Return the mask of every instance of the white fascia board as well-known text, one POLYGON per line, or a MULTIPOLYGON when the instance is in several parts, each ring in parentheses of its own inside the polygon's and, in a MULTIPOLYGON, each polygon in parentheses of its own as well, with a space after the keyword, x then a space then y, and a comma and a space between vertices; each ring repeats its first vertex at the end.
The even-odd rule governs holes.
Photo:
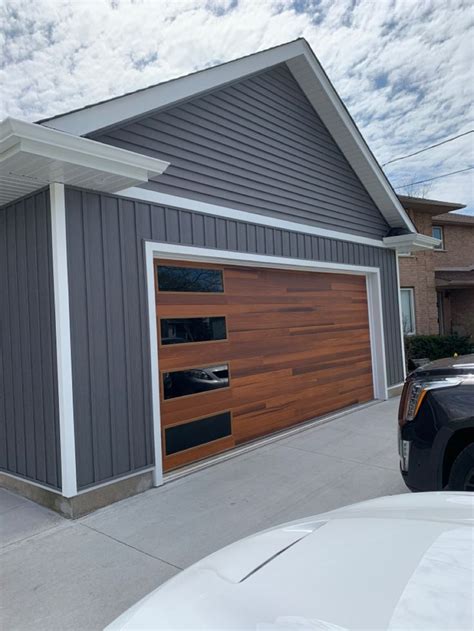
POLYGON ((216 205, 187 198, 171 195, 137 187, 132 187, 119 191, 117 195, 178 209, 182 209, 217 216, 223 218, 285 230, 367 245, 374 247, 387 248, 383 241, 350 233, 341 232, 292 221, 279 219, 264 215, 216 205))
POLYGON ((440 240, 420 233, 411 233, 409 234, 400 235, 389 237, 385 237, 383 241, 387 247, 394 249, 400 254, 409 253, 412 251, 425 250, 431 250, 440 244, 440 240))
POLYGON ((55 159, 85 167, 119 175, 126 175, 146 182, 151 177, 162 174, 170 164, 168 162, 88 139, 83 138, 35 124, 11 118, 7 118, 0 123, 0 161, 6 159, 17 146, 17 151, 23 151, 48 158, 55 159))
POLYGON ((385 175, 310 47, 305 40, 300 39, 289 43, 160 84, 45 121, 41 125, 75 134, 84 135, 128 121, 156 110, 228 84, 281 63, 286 63, 298 83, 340 147, 345 156, 391 227, 407 227, 412 233, 416 230, 385 175))
POLYGON ((348 111, 310 47, 305 40, 300 43, 305 49, 304 56, 293 59, 287 61, 288 67, 339 146, 348 161, 371 195, 390 226, 395 227, 405 226, 412 232, 416 232, 416 228, 407 214, 379 164, 372 153, 348 111), (313 80, 315 76, 320 86, 313 80))
POLYGON ((246 76, 287 61, 287 59, 302 53, 302 42, 298 40, 281 46, 199 71, 183 77, 179 77, 154 86, 73 112, 64 114, 42 123, 42 125, 77 135, 85 135, 136 117, 234 81, 246 76))

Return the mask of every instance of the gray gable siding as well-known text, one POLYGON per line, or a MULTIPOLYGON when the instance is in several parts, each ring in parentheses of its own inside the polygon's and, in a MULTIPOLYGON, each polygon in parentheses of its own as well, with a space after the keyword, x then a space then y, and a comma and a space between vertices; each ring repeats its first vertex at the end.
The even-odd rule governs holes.
POLYGON ((171 165, 165 173, 145 186, 153 190, 252 212, 374 238, 384 237, 389 228, 380 212, 284 63, 262 73, 181 104, 93 136, 96 140, 169 161, 171 165))
POLYGON ((54 305, 49 192, 45 190, 19 200, 0 209, 0 469, 59 489, 61 485, 54 305))
POLYGON ((379 267, 381 271, 387 369, 389 386, 403 380, 395 252, 386 249, 272 228, 113 196, 66 188, 66 205, 72 353, 78 484, 81 489, 150 466, 153 462, 150 361, 144 251, 144 242, 148 240, 278 256, 379 267))

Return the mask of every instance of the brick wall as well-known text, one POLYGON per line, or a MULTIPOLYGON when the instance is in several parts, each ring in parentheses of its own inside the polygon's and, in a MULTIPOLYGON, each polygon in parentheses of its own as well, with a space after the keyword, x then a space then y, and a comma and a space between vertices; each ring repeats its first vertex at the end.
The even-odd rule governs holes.
MULTIPOLYGON (((457 225, 439 224, 436 223, 436 217, 432 217, 432 225, 441 225, 444 233, 444 251, 436 251, 433 253, 434 259, 434 269, 456 267, 466 267, 474 264, 474 226, 470 225, 464 226, 457 225)), ((427 218, 431 221, 431 217, 427 218)))
MULTIPOLYGON (((413 255, 399 257, 400 275, 400 284, 402 288, 411 286, 414 290, 415 304, 415 321, 417 334, 439 334, 434 268, 434 258, 436 254, 432 251, 413 252, 413 255)), ((430 214, 408 210, 407 212, 417 228, 418 232, 431 236, 432 222, 430 214)))
MULTIPOLYGON (((409 287, 414 288, 416 333, 421 334, 435 334, 439 333, 435 271, 452 268, 466 268, 474 265, 474 225, 456 225, 438 221, 428 213, 406 210, 420 233, 432 236, 432 225, 439 225, 443 227, 444 250, 422 251, 406 257, 399 257, 401 287, 409 287)), ((474 335, 474 288, 460 289, 456 288, 444 293, 444 307, 445 331, 474 335)), ((443 272, 438 272, 437 276, 443 279, 443 272)))

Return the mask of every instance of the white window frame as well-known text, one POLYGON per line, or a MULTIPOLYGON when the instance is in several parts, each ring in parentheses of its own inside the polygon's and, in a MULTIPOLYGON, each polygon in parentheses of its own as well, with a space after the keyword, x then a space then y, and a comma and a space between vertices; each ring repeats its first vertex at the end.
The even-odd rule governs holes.
POLYGON ((256 254, 252 253, 242 253, 206 248, 145 241, 145 251, 151 371, 153 434, 155 459, 153 478, 154 487, 164 483, 162 457, 159 365, 158 348, 158 337, 155 300, 154 262, 155 258, 184 261, 193 261, 220 264, 320 272, 361 274, 366 277, 374 398, 384 400, 388 398, 384 333, 380 271, 378 267, 361 266, 256 254))
POLYGON ((402 323, 402 329, 405 335, 415 335, 416 333, 415 303, 415 298, 414 289, 410 287, 400 287, 400 307, 402 323), (409 292, 410 298, 409 302, 411 315, 411 320, 413 324, 413 331, 405 332, 403 321, 403 308, 401 298, 402 292, 409 292))
POLYGON ((434 246, 434 250, 444 250, 444 231, 442 226, 436 225, 432 225, 432 237, 437 239, 439 238, 441 242, 438 246, 434 246), (435 229, 439 230, 441 236, 439 237, 435 236, 434 233, 435 229))

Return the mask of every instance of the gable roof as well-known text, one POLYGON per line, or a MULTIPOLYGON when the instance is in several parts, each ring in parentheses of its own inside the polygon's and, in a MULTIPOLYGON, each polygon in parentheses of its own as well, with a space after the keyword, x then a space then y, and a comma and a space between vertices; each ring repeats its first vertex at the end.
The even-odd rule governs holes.
POLYGON ((309 45, 303 38, 288 43, 134 92, 51 118, 39 121, 42 125, 76 135, 83 136, 140 117, 168 106, 186 100, 263 71, 278 64, 285 63, 379 209, 389 225, 394 228, 401 228, 415 233, 416 229, 408 216, 389 182, 309 45))

